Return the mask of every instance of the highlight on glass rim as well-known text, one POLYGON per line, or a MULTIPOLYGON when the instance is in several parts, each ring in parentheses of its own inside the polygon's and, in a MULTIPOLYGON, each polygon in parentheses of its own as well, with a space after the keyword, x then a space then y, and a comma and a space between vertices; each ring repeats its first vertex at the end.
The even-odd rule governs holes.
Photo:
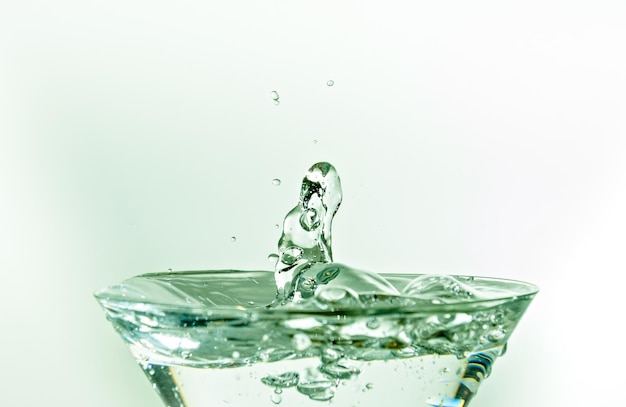
POLYGON ((186 271, 143 274, 99 291, 95 295, 115 329, 126 343, 166 407, 227 406, 319 406, 331 403, 337 406, 380 406, 387 402, 392 393, 395 406, 463 407, 469 405, 498 358, 504 355, 510 336, 538 290, 536 286, 523 282, 484 277, 418 274, 380 273, 357 269, 333 261, 331 226, 342 200, 341 182, 336 169, 326 161, 310 166, 303 179, 298 203, 285 215, 276 254, 268 256, 275 261, 274 271, 238 270, 186 271))

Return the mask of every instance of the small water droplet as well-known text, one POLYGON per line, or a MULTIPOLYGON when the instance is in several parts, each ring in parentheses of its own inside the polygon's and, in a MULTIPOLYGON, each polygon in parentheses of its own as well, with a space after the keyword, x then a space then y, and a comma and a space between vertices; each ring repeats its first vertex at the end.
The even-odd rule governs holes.
POLYGON ((232 354, 232 358, 234 359, 238 359, 240 357, 240 353, 238 351, 234 351, 232 354))
POLYGON ((278 262, 279 256, 277 254, 273 253, 272 253, 268 255, 268 261, 273 264, 276 264, 277 260, 278 262))
POLYGON ((332 80, 328 80, 327 82, 327 86, 332 87, 334 85, 334 81, 332 80))
POLYGON ((368 389, 372 389, 374 387, 373 383, 367 383, 365 387, 368 389))
POLYGON ((276 404, 280 404, 282 401, 282 395, 274 392, 271 396, 271 399, 272 403, 276 404))
POLYGON ((274 226, 277 230, 278 228, 279 230, 280 226, 279 224, 275 224, 274 226))
POLYGON ((236 236, 232 236, 230 239, 231 242, 236 242, 237 239, 236 236))
POLYGON ((281 184, 281 180, 277 178, 276 178, 272 180, 272 184, 276 186, 282 185, 281 184))
POLYGON ((275 105, 279 105, 280 102, 279 99, 280 98, 278 92, 274 90, 274 91, 271 92, 271 95, 275 105))
POLYGON ((315 138, 313 141, 313 144, 317 144, 318 142, 317 138, 316 140, 315 138))

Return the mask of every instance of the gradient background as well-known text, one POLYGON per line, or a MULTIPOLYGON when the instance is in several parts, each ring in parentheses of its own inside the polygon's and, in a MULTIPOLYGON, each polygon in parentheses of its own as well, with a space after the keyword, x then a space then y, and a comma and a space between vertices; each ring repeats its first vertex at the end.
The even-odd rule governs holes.
POLYGON ((274 250, 280 232, 274 226, 297 201, 302 174, 314 161, 332 161, 342 177, 345 197, 334 226, 334 260, 375 271, 474 274, 527 280, 542 288, 472 407, 510 407, 620 404, 625 359, 620 335, 613 328, 623 323, 623 275, 626 270, 626 7, 622 1, 447 1, 443 2, 351 1, 38 1, 0 2, 0 300, 2 360, 0 406, 157 407, 160 403, 120 339, 114 333, 92 295, 95 290, 142 272, 221 268, 270 269, 266 256, 274 250), (274 106, 270 91, 278 90, 282 104, 274 106))

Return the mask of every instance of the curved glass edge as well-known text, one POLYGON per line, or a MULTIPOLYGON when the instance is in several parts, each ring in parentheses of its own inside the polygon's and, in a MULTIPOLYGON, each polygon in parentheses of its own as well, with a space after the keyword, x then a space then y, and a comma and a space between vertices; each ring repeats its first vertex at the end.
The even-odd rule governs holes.
MULTIPOLYGON (((439 304, 420 303, 413 305, 365 308, 361 307, 328 310, 316 309, 304 309, 295 307, 267 308, 275 299, 274 273, 270 271, 254 270, 224 270, 198 270, 149 273, 138 275, 98 291, 93 294, 102 307, 108 310, 133 310, 160 314, 184 312, 194 314, 202 314, 220 312, 237 314, 253 312, 260 317, 269 317, 280 315, 321 315, 326 314, 361 315, 366 314, 375 315, 391 313, 444 313, 485 309, 516 300, 531 301, 539 291, 539 287, 533 284, 517 280, 492 277, 453 275, 456 279, 492 289, 493 298, 439 304), (252 287, 257 284, 259 288, 246 291, 246 301, 232 300, 232 294, 243 290, 242 286, 244 282, 252 287), (204 292, 212 295, 211 300, 207 297, 200 301, 190 295, 204 292), (180 282, 184 282, 186 292, 181 289, 180 282), (185 302, 181 302, 180 298, 185 298, 185 302)), ((413 279, 426 274, 396 273, 380 273, 400 291, 413 279)))

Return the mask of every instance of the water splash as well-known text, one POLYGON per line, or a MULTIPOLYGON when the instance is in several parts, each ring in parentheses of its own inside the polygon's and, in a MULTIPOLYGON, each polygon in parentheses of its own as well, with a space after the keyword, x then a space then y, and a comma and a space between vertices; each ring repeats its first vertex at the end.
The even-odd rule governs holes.
POLYGON ((294 298, 294 283, 298 276, 314 264, 332 262, 331 235, 332 220, 341 203, 342 195, 340 179, 334 167, 326 162, 320 162, 313 165, 307 172, 303 178, 299 202, 287 215, 284 220, 282 235, 278 243, 279 258, 275 270, 275 277, 279 300, 284 301, 294 298))

